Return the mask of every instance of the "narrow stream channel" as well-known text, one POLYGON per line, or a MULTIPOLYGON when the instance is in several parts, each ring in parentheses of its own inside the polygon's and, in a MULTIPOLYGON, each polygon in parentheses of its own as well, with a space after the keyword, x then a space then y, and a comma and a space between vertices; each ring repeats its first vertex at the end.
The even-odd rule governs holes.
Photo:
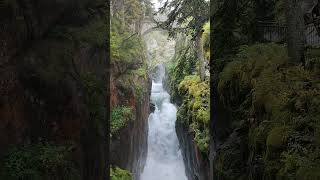
POLYGON ((152 83, 151 101, 157 106, 154 112, 150 114, 149 119, 148 149, 148 154, 145 167, 143 172, 141 176, 141 180, 187 180, 187 177, 185 173, 185 168, 183 160, 179 146, 179 142, 176 134, 175 127, 175 123, 176 119, 177 109, 170 101, 170 95, 164 90, 162 82, 164 78, 164 73, 165 71, 163 66, 160 66, 155 78, 152 83))

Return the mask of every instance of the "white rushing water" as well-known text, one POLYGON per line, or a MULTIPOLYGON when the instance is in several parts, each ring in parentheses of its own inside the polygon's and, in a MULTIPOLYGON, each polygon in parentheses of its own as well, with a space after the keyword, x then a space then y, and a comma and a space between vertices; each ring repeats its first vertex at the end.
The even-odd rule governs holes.
POLYGON ((143 172, 141 175, 141 180, 187 180, 183 159, 179 147, 179 142, 176 134, 175 127, 176 116, 177 110, 175 106, 170 103, 170 96, 164 89, 162 84, 162 80, 164 76, 164 69, 161 65, 155 79, 154 79, 152 83, 151 101, 157 106, 154 112, 150 114, 149 119, 148 149, 148 153, 145 167, 143 172))

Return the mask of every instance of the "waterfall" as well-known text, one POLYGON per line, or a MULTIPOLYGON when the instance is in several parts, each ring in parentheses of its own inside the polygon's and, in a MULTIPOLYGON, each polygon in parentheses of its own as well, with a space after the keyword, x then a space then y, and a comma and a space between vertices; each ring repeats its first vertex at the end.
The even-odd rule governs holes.
POLYGON ((179 142, 176 134, 175 127, 175 123, 176 119, 177 109, 170 101, 170 95, 164 90, 162 82, 165 75, 165 69, 163 65, 159 65, 156 72, 152 82, 151 101, 155 104, 156 108, 154 112, 150 114, 148 121, 149 121, 148 148, 148 153, 146 162, 143 173, 141 175, 141 180, 187 180, 183 158, 181 152, 179 148, 179 142))

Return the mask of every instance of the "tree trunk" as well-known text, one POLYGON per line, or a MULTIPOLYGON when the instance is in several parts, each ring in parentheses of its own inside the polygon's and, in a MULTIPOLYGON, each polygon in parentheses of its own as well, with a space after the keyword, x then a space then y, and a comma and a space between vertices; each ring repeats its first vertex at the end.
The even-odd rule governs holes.
POLYGON ((202 39, 201 39, 203 31, 202 29, 198 34, 197 32, 196 40, 196 44, 197 58, 199 62, 199 73, 201 81, 204 81, 205 79, 205 61, 203 51, 202 39))
POLYGON ((291 61, 295 63, 299 63, 304 61, 305 36, 305 28, 303 14, 301 4, 299 0, 286 0, 286 7, 287 29, 287 37, 288 55, 291 59, 291 61))

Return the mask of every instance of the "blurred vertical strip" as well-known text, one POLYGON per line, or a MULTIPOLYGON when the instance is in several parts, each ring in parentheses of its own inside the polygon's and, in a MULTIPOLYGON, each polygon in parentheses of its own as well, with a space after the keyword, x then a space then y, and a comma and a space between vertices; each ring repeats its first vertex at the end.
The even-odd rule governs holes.
POLYGON ((104 179, 107 180, 111 179, 110 176, 110 167, 109 162, 110 164, 109 158, 110 152, 109 154, 110 138, 110 122, 111 118, 110 111, 110 63, 111 59, 110 52, 110 21, 111 12, 110 9, 110 5, 111 1, 110 0, 106 0, 106 12, 107 10, 106 16, 106 20, 108 25, 108 29, 106 33, 107 39, 107 46, 106 50, 107 54, 106 59, 106 64, 107 68, 106 73, 106 82, 107 86, 106 91, 106 117, 107 123, 106 137, 107 150, 106 155, 106 164, 105 169, 106 171, 104 179))

